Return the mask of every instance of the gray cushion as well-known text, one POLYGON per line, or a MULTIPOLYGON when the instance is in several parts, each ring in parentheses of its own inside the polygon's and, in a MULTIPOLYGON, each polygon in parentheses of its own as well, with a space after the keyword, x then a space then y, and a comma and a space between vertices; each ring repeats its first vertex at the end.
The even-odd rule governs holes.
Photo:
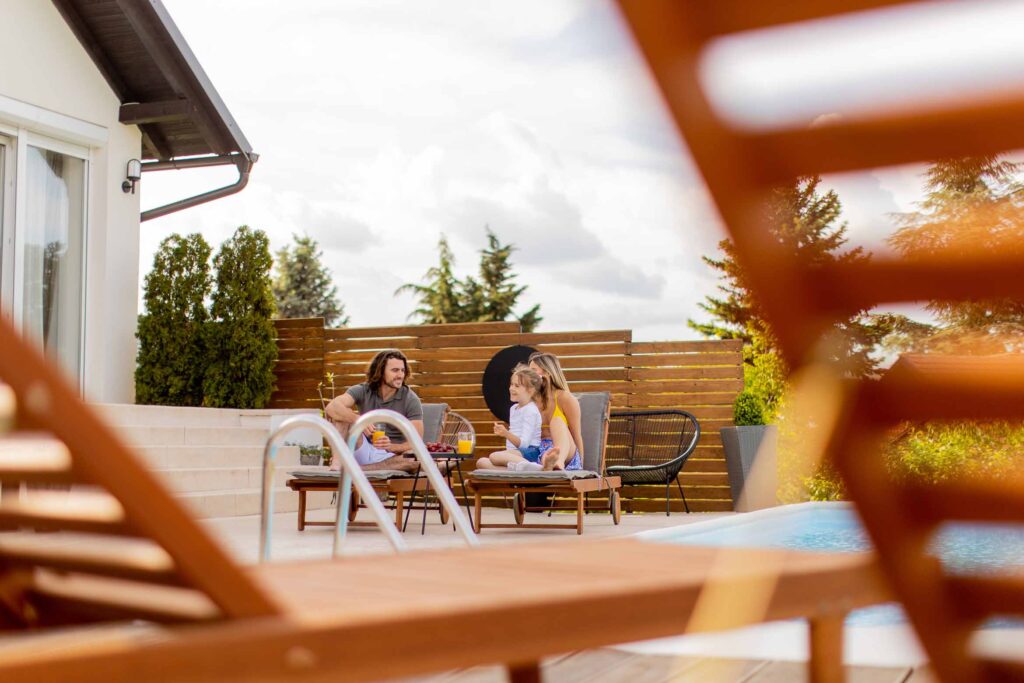
POLYGON ((443 423, 449 408, 448 404, 444 403, 422 403, 423 414, 424 430, 423 439, 425 443, 435 442, 439 440, 443 423))
MULTIPOLYGON (((337 481, 341 471, 320 467, 318 468, 312 468, 292 470, 288 473, 295 479, 306 481, 337 481)), ((380 481, 395 478, 400 478, 411 477, 412 475, 406 472, 397 470, 364 470, 363 472, 369 481, 380 481)))
POLYGON ((610 402, 610 394, 606 392, 584 392, 575 395, 580 403, 581 417, 581 434, 584 446, 584 454, 583 469, 598 472, 602 470, 604 459, 605 433, 610 402))
POLYGON ((513 481, 536 482, 566 481, 576 479, 586 479, 599 477, 597 472, 585 470, 566 471, 562 470, 540 471, 528 471, 520 472, 511 470, 493 469, 478 469, 469 473, 469 478, 484 481, 513 481))

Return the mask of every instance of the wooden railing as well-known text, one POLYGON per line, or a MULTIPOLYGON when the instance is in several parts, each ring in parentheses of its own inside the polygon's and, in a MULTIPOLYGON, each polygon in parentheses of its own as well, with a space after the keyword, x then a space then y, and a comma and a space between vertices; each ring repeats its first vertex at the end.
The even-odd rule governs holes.
MULTIPOLYGON (((364 381, 367 363, 379 349, 398 348, 409 356, 412 375, 410 384, 425 402, 445 402, 473 422, 481 455, 503 447, 503 439, 492 434, 493 416, 485 405, 481 387, 483 371, 495 352, 519 343, 559 355, 573 391, 609 391, 614 409, 680 408, 695 414, 702 426, 701 445, 680 476, 692 508, 700 510, 731 510, 730 494, 718 428, 732 424, 734 398, 742 388, 742 361, 739 341, 633 342, 631 330, 542 333, 522 333, 517 322, 477 323, 360 328, 324 329, 322 318, 276 320, 279 349, 276 391, 271 400, 271 408, 320 407, 317 385, 333 372, 338 395, 349 386, 364 381)), ((645 487, 625 492, 635 509, 664 510, 664 487, 645 487)), ((682 501, 674 500, 671 507, 682 510, 682 501)))

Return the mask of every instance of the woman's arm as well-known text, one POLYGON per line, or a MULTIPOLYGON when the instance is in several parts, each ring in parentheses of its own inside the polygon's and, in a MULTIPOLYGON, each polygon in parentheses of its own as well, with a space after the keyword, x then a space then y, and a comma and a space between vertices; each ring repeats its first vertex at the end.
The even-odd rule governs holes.
MULTIPOLYGON (((577 398, 567 391, 562 391, 559 397, 559 404, 566 416, 570 433, 580 455, 581 463, 584 458, 584 447, 581 432, 581 412, 579 403, 577 398)), ((567 458, 572 459, 571 452, 567 458)))

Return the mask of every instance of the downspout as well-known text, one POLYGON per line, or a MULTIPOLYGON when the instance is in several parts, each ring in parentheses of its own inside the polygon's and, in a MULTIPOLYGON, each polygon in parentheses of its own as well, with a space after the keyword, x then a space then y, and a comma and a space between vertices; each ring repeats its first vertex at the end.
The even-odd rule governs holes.
POLYGON ((250 152, 249 154, 230 154, 208 157, 189 158, 177 160, 147 162, 142 164, 142 172, 153 171, 173 170, 231 164, 238 168, 239 178, 235 183, 200 194, 173 202, 141 213, 141 223, 240 192, 247 185, 252 166, 259 158, 258 154, 250 152))

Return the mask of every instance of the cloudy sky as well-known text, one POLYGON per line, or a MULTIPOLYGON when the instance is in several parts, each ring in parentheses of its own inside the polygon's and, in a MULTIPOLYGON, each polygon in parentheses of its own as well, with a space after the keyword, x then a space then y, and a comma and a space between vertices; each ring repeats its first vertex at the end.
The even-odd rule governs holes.
MULTIPOLYGON (((158 242, 173 232, 202 232, 215 247, 242 223, 265 230, 277 250, 297 232, 318 239, 354 326, 400 324, 416 305, 410 295, 391 295, 402 283, 417 282, 436 260, 436 244, 442 232, 449 237, 460 276, 475 271, 486 225, 518 248, 514 259, 521 283, 529 286, 521 305, 542 304, 542 331, 633 328, 637 339, 693 339, 685 319, 701 315, 697 305, 717 282, 699 256, 713 253, 723 233, 704 187, 611 3, 601 0, 419 0, 415 2, 308 0, 163 0, 187 40, 260 157, 248 188, 238 195, 143 224, 140 272, 148 273, 158 242)), ((887 212, 909 209, 920 191, 920 168, 907 168, 828 180, 840 191, 855 242, 876 246, 888 230, 887 212)), ((214 169, 148 174, 142 185, 144 209, 234 181, 231 170, 214 169)))

